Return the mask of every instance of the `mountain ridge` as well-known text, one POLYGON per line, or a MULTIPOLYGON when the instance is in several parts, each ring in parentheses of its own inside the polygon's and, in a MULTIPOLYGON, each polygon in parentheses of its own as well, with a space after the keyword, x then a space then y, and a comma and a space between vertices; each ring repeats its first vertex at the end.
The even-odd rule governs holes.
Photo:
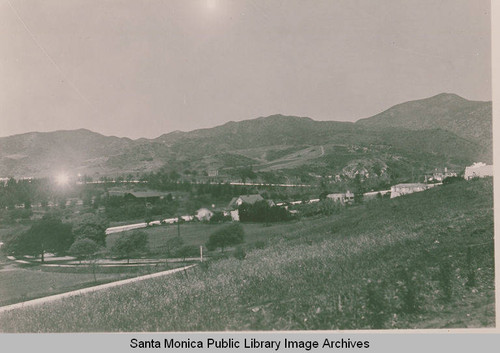
POLYGON ((240 121, 230 121, 218 126, 185 132, 175 131, 163 134, 154 139, 105 136, 87 129, 63 130, 48 132, 31 132, 0 138, 0 176, 48 176, 57 169, 73 170, 82 174, 103 175, 113 175, 154 171, 165 167, 174 168, 204 170, 212 168, 235 168, 247 165, 251 162, 262 163, 257 169, 267 170, 265 156, 281 156, 288 162, 282 164, 283 168, 327 168, 339 169, 344 166, 323 162, 323 153, 333 154, 335 161, 344 160, 340 156, 361 157, 349 152, 340 152, 334 146, 363 146, 373 153, 371 158, 380 159, 377 154, 396 153, 402 154, 409 164, 412 159, 421 159, 420 164, 423 169, 426 164, 423 158, 432 159, 437 155, 442 163, 451 160, 461 166, 474 160, 491 161, 491 102, 470 101, 455 94, 444 93, 432 97, 398 104, 369 118, 360 119, 356 122, 334 121, 317 121, 310 118, 278 114, 240 121), (310 154, 311 149, 306 146, 324 146, 322 155, 310 154), (300 159, 300 148, 304 149, 303 155, 309 157, 300 159), (420 157, 408 157, 416 152, 420 152, 420 157))

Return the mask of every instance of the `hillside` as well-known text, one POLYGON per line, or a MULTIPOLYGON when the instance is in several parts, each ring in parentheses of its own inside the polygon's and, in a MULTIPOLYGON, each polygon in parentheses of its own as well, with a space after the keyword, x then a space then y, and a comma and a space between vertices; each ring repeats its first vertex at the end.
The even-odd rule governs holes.
POLYGON ((152 331, 293 330, 440 328, 494 327, 495 322, 494 293, 493 216, 492 181, 487 179, 445 185, 423 192, 392 199, 375 200, 360 206, 348 208, 332 216, 301 220, 261 228, 268 238, 268 247, 256 249, 250 244, 245 245, 247 254, 243 261, 230 257, 201 265, 193 271, 165 279, 159 278, 32 308, 20 309, 0 315, 0 332, 152 331))
MULTIPOLYGON (((405 170, 413 170, 421 174, 429 170, 444 167, 460 170, 475 161, 491 162, 491 102, 471 102, 455 95, 443 94, 431 98, 401 104, 373 117, 356 122, 316 121, 306 117, 276 115, 237 122, 230 122, 213 128, 165 134, 155 139, 145 139, 131 140, 126 138, 108 137, 83 129, 72 131, 59 131, 47 133, 30 133, 0 138, 0 177, 49 176, 60 170, 70 170, 77 173, 90 175, 95 178, 156 171, 164 167, 169 171, 195 170, 199 176, 211 169, 217 169, 230 176, 240 167, 252 167, 255 171, 280 172, 282 178, 298 176, 308 182, 308 173, 323 175, 342 174, 342 170, 352 162, 362 159, 371 164, 375 161, 382 161, 382 169, 373 171, 372 175, 381 175, 387 166, 403 163, 405 170)), ((409 174, 405 172, 402 178, 409 178, 409 174)))
POLYGON ((478 143, 486 149, 491 149, 492 133, 492 106, 491 102, 470 101, 453 94, 442 93, 433 97, 404 103, 395 106, 381 113, 369 118, 357 120, 356 124, 370 128, 379 128, 384 129, 396 127, 413 130, 438 129, 449 131, 465 139, 478 143))

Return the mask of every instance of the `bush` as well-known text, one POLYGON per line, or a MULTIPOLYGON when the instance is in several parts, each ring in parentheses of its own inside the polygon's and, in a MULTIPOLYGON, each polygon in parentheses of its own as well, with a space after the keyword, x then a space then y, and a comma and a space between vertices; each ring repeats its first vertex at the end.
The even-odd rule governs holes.
POLYGON ((175 256, 183 259, 183 261, 188 257, 199 257, 200 253, 199 247, 195 245, 185 245, 181 247, 180 247, 175 254, 175 256))
POLYGON ((287 210, 281 207, 271 206, 264 200, 253 203, 255 204, 251 205, 245 203, 239 206, 238 210, 239 212, 240 221, 245 222, 276 222, 288 220, 290 218, 289 214, 287 210))
POLYGON ((112 253, 120 257, 127 258, 127 263, 129 263, 130 257, 139 255, 140 254, 146 252, 147 248, 148 241, 146 233, 141 231, 134 231, 134 232, 120 236, 113 245, 112 249, 112 253))
POLYGON ((224 248, 228 246, 235 245, 243 243, 244 239, 244 231, 242 226, 238 223, 232 223, 227 225, 211 234, 207 243, 206 242, 206 247, 210 250, 214 250, 221 247, 221 251, 224 252, 224 248))
POLYGON ((224 216, 223 212, 214 212, 213 216, 210 218, 209 223, 222 223, 227 222, 232 220, 231 216, 230 215, 226 216, 224 216))
POLYGON ((80 260, 89 257, 93 255, 98 251, 98 247, 97 243, 90 239, 84 238, 86 239, 80 239, 75 241, 71 246, 68 251, 70 255, 76 256, 80 260))

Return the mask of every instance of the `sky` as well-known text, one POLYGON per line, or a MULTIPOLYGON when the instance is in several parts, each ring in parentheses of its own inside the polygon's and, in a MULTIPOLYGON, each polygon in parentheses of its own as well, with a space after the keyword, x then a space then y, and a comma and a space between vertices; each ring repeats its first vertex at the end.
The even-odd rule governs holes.
POLYGON ((429 97, 443 92, 454 93, 471 100, 491 101, 491 37, 489 0, 247 0, 64 0, 0 0, 0 137, 32 131, 48 131, 84 128, 107 135, 135 138, 153 138, 175 130, 187 131, 275 114, 306 116, 316 120, 354 121, 371 116, 402 102, 429 97))

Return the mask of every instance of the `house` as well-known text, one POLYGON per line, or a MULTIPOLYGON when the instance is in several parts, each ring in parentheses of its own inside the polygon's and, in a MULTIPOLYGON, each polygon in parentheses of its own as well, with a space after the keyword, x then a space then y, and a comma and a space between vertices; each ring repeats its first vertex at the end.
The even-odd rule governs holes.
POLYGON ((420 192, 428 189, 435 185, 432 184, 414 183, 405 183, 401 184, 398 184, 394 186, 391 187, 391 198, 393 198, 404 195, 409 194, 416 192, 420 192))
POLYGON ((230 202, 228 206, 229 210, 230 209, 238 208, 241 204, 245 203, 253 205, 255 203, 259 201, 263 201, 265 199, 259 194, 253 194, 251 195, 241 195, 238 197, 234 197, 230 202))
POLYGON ((342 204, 352 204, 354 201, 354 195, 351 191, 347 190, 346 193, 334 193, 326 195, 327 199, 333 200, 335 202, 339 202, 342 204))
POLYGON ((195 217, 200 221, 206 221, 210 220, 213 215, 213 212, 206 208, 200 208, 200 209, 196 211, 196 213, 195 217))
POLYGON ((493 176, 493 165, 487 165, 484 163, 478 162, 480 163, 475 163, 465 169, 464 177, 467 181, 468 180, 475 178, 481 178, 491 176, 493 176))

